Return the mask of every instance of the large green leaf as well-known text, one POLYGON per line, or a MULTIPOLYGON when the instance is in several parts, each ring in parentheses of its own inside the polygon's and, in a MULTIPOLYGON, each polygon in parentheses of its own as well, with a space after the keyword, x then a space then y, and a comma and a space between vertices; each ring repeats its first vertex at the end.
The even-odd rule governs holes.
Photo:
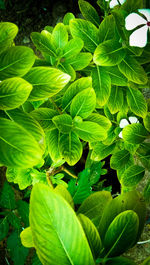
POLYGON ((21 78, 17 77, 13 77, 15 78, 9 78, 5 80, 0 83, 0 109, 5 110, 12 109, 16 108, 24 103, 27 99, 32 89, 32 85, 26 81, 21 78))
POLYGON ((99 43, 98 29, 97 29, 95 25, 93 25, 90 21, 86 21, 82 19, 74 19, 70 21, 70 27, 71 33, 73 37, 78 37, 82 39, 83 40, 85 49, 86 49, 91 52, 94 52, 99 43))
POLYGON ((70 112, 72 117, 79 116, 83 118, 87 118, 93 111, 95 109, 96 103, 96 96, 94 91, 93 88, 88 88, 80 92, 73 98, 70 108, 70 112))
POLYGON ((64 26, 65 25, 69 25, 69 22, 70 20, 75 18, 74 14, 70 12, 69 12, 67 13, 66 13, 63 19, 64 26))
POLYGON ((133 56, 127 55, 118 66, 120 71, 124 74, 127 79, 137 84, 144 84, 148 82, 147 76, 143 68, 137 61, 133 56))
POLYGON ((130 210, 128 210, 121 213, 117 215, 108 228, 108 229, 105 235, 104 242, 104 246, 107 258, 109 256, 116 256, 121 254, 131 247, 133 243, 136 239, 139 225, 139 219, 137 215, 134 211, 130 210))
POLYGON ((74 58, 82 49, 84 44, 82 40, 81 39, 76 37, 76 38, 71 39, 66 45, 63 50, 63 54, 62 56, 65 61, 65 62, 70 63, 71 63, 74 58))
POLYGON ((108 202, 109 202, 112 200, 111 193, 107 191, 97 191, 99 192, 95 192, 92 194, 86 199, 83 202, 79 208, 77 214, 81 213, 88 217, 96 226, 97 227, 98 227, 104 210, 108 202))
POLYGON ((146 101, 143 95, 139 90, 131 88, 132 87, 128 87, 127 94, 127 101, 130 108, 132 112, 141 117, 145 117, 147 112, 147 106, 146 101))
POLYGON ((106 145, 101 142, 97 142, 92 151, 91 158, 92 159, 95 161, 99 161, 105 158, 110 155, 113 151, 116 145, 115 143, 114 143, 110 145, 106 145))
POLYGON ((115 29, 115 21, 113 16, 111 15, 107 16, 102 20, 102 21, 99 27, 99 42, 101 43, 107 40, 113 39, 116 34, 115 29))
POLYGON ((2 52, 10 47, 13 41, 13 40, 17 34, 18 32, 18 28, 15 24, 8 22, 0 22, 0 53, 2 53, 2 52))
POLYGON ((88 121, 83 121, 85 122, 81 122, 75 125, 74 131, 78 134, 79 138, 80 138, 85 141, 89 142, 96 141, 100 141, 104 140, 107 136, 107 132, 106 131, 103 127, 98 124, 94 122, 88 121))
POLYGON ((130 152, 124 149, 124 150, 119 151, 113 154, 110 160, 110 164, 111 168, 116 169, 120 169, 125 166, 125 164, 129 161, 130 157, 130 152))
POLYGON ((61 133, 67 134, 70 133, 71 130, 73 126, 72 125, 72 119, 70 115, 66 114, 60 114, 62 115, 58 115, 52 118, 52 120, 61 133))
POLYGON ((42 264, 49 264, 53 265, 57 264, 59 265, 63 264, 70 265, 68 264, 80 265, 84 264, 91 265, 95 264, 85 235, 79 221, 71 207, 63 198, 54 192, 47 186, 40 184, 36 184, 33 188, 31 195, 30 204, 30 225, 32 232, 33 238, 33 242, 39 258, 42 264))
POLYGON ((101 252, 102 245, 99 233, 98 232, 98 231, 95 226, 88 217, 82 214, 80 214, 79 213, 78 218, 82 226, 90 246, 93 256, 96 258, 100 255, 100 250, 101 252))
POLYGON ((49 131, 47 135, 47 140, 49 153, 51 158, 52 158, 52 160, 56 162, 62 158, 62 157, 59 151, 58 146, 60 135, 58 129, 54 129, 54 130, 49 131))
POLYGON ((33 85, 33 89, 29 97, 29 100, 39 100, 44 99, 48 97, 51 97, 57 93, 61 90, 62 90, 65 85, 70 81, 70 76, 57 69, 50 67, 33 67, 27 74, 24 78, 26 80, 33 85))
POLYGON ((111 79, 111 83, 112 85, 121 86, 127 86, 127 81, 128 81, 126 77, 119 71, 118 66, 105 66, 107 67, 103 67, 104 70, 106 70, 104 71, 108 73, 111 79))
POLYGON ((116 86, 112 86, 110 96, 107 103, 109 109, 112 114, 113 114, 117 113, 120 109, 121 111, 121 108, 123 104, 123 91, 121 87, 116 86))
POLYGON ((123 186, 128 187, 133 187, 137 185, 144 176, 145 172, 145 169, 142 167, 137 165, 133 165, 129 167, 123 172, 125 173, 121 176, 121 180, 120 181, 123 186))
POLYGON ((79 71, 83 69, 89 65, 92 59, 92 54, 87 52, 83 52, 79 53, 76 57, 72 58, 72 61, 70 62, 75 71, 79 71))
POLYGON ((98 14, 95 8, 88 2, 83 0, 79 0, 79 7, 82 14, 85 19, 93 23, 95 26, 99 26, 100 22, 100 19, 98 14))
POLYGON ((70 193, 64 185, 60 184, 58 184, 54 190, 54 192, 58 193, 60 195, 70 204, 73 209, 74 209, 74 204, 73 199, 70 193))
POLYGON ((30 116, 30 114, 26 113, 19 109, 15 109, 13 110, 7 111, 8 115, 12 120, 20 125, 32 135, 35 139, 39 145, 42 150, 44 151, 45 149, 45 135, 43 130, 39 123, 30 116))
POLYGON ((122 61, 125 56, 126 53, 124 48, 122 46, 118 41, 119 40, 115 40, 111 39, 113 40, 107 40, 100 44, 99 44, 94 53, 94 55, 93 60, 95 64, 102 66, 113 66, 118 64, 122 61))
POLYGON ((43 34, 36 32, 32 32, 31 34, 31 38, 33 42, 37 49, 44 53, 45 53, 51 56, 55 56, 56 58, 56 51, 55 47, 52 43, 51 39, 51 35, 48 31, 44 30, 45 34, 43 34))
POLYGON ((55 110, 48 108, 39 108, 37 109, 32 111, 30 114, 34 119, 38 121, 41 126, 45 131, 54 129, 55 127, 54 123, 52 122, 52 118, 57 115, 58 115, 58 112, 55 110))
POLYGON ((96 97, 97 103, 100 107, 105 105, 108 100, 109 96, 110 96, 111 88, 111 80, 109 74, 102 68, 104 67, 96 66, 92 71, 91 76, 92 74, 92 84, 96 94, 96 97))
POLYGON ((0 164, 7 166, 13 167, 17 167, 28 168, 38 164, 41 160, 43 152, 42 151, 34 137, 19 125, 16 123, 12 121, 2 118, 0 120, 0 143, 1 149, 0 154, 0 164))
POLYGON ((106 117, 97 113, 92 113, 91 115, 87 117, 87 120, 90 121, 94 122, 98 124, 103 127, 106 131, 111 127, 111 123, 109 119, 106 117))
POLYGON ((141 0, 137 0, 136 2, 133 0, 126 0, 122 6, 122 9, 126 10, 128 13, 135 12, 140 8, 143 8, 143 1, 141 0))
POLYGON ((68 110, 71 103, 74 97, 81 91, 87 88, 91 88, 92 86, 92 78, 90 77, 83 77, 79 79, 72 83, 68 88, 64 94, 64 95, 62 99, 62 104, 63 108, 68 110))
POLYGON ((3 80, 7 78, 18 76, 22 76, 26 74, 30 69, 34 63, 35 59, 35 56, 32 49, 27 47, 19 46, 13 46, 2 53, 0 57, 0 76, 1 80, 3 80))
POLYGON ((54 28, 52 34, 52 43, 53 43, 55 47, 60 48, 62 48, 67 44, 68 40, 68 33, 66 28, 64 24, 62 23, 58 23, 54 28))
POLYGON ((67 135, 63 135, 60 137, 59 144, 59 148, 61 156, 65 159, 68 164, 72 166, 76 164, 80 159, 82 155, 82 145, 78 137, 74 132, 71 132, 67 135))
POLYGON ((126 141, 132 144, 139 144, 143 142, 149 134, 147 130, 146 130, 142 124, 138 123, 136 124, 131 124, 124 127, 122 132, 123 138, 126 141))

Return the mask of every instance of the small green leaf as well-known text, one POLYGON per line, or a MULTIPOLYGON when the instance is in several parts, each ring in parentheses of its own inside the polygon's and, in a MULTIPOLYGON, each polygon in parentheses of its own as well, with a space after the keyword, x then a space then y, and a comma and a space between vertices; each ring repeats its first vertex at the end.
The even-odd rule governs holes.
POLYGON ((37 32, 33 32, 31 33, 31 37, 32 41, 38 50, 39 50, 43 53, 47 53, 45 54, 56 57, 56 51, 55 47, 52 43, 51 39, 51 35, 48 31, 44 30, 45 34, 42 34, 37 32))
POLYGON ((121 111, 121 108, 123 104, 123 91, 121 87, 113 86, 112 85, 110 96, 108 100, 107 105, 111 113, 113 114, 117 113, 120 109, 121 111))
POLYGON ((66 45, 63 50, 63 53, 62 58, 65 59, 66 64, 67 63, 71 63, 74 58, 82 49, 84 45, 83 41, 79 38, 76 37, 76 38, 71 39, 66 45))
POLYGON ((62 48, 67 44, 68 40, 68 35, 67 30, 64 24, 62 23, 58 23, 54 28, 52 34, 52 42, 54 46, 58 48, 62 48))
POLYGON ((105 235, 104 242, 104 247, 107 254, 106 253, 107 258, 109 256, 116 256, 121 254, 132 246, 133 242, 136 240, 139 224, 139 220, 137 215, 134 211, 130 210, 122 212, 118 215, 117 215, 108 228, 108 229, 105 235))
POLYGON ((89 116, 88 116, 86 120, 89 121, 95 122, 96 123, 103 127, 106 131, 111 127, 111 123, 109 119, 106 117, 97 113, 93 113, 89 116))
POLYGON ((29 100, 39 100, 44 99, 48 97, 51 97, 56 94, 63 89, 66 84, 70 81, 70 77, 69 75, 64 73, 58 69, 57 69, 50 67, 34 67, 24 76, 25 80, 26 80, 33 85, 33 89, 29 97, 29 100))
POLYGON ((62 159, 62 157, 59 151, 58 146, 60 136, 59 133, 58 129, 54 129, 54 130, 49 131, 47 135, 48 150, 51 158, 52 158, 52 160, 56 162, 61 159, 62 159))
POLYGON ((1 217, 0 222, 0 242, 1 240, 2 242, 3 238, 4 240, 7 235, 9 230, 9 226, 7 218, 9 218, 7 216, 2 219, 1 217))
POLYGON ((106 131, 103 127, 98 124, 94 122, 88 121, 83 121, 85 122, 81 122, 75 125, 74 132, 76 132, 81 139, 88 142, 96 141, 100 141, 104 140, 107 136, 107 132, 106 131))
POLYGON ((70 112, 72 117, 79 116, 83 118, 87 118, 93 111, 95 109, 96 103, 96 96, 94 91, 93 88, 88 88, 80 92, 73 98, 70 108, 70 112))
POLYGON ((79 71, 83 69, 89 65, 92 59, 92 54, 90 53, 84 52, 84 53, 83 52, 79 53, 76 57, 72 58, 72 61, 70 62, 75 71, 79 71))
POLYGON ((15 182, 13 183, 18 184, 20 190, 22 190, 30 186, 31 186, 32 182, 32 178, 31 175, 32 169, 23 169, 11 167, 8 167, 6 173, 6 175, 7 181, 11 182, 15 182))
POLYGON ((13 46, 2 53, 0 57, 0 76, 1 80, 3 80, 7 78, 19 76, 21 77, 25 75, 30 69, 34 63, 35 59, 35 57, 34 53, 32 49, 28 47, 18 46, 13 46))
POLYGON ((39 108, 30 112, 30 114, 34 119, 38 121, 41 126, 45 131, 52 130, 56 127, 55 126, 53 122, 52 123, 52 118, 57 115, 58 115, 58 112, 52 109, 48 108, 41 108, 43 107, 39 108))
POLYGON ((82 145, 78 137, 74 132, 71 132, 67 135, 63 135, 60 137, 59 144, 59 150, 61 155, 66 161, 70 166, 75 165, 80 159, 82 155, 82 145))
POLYGON ((103 67, 97 66, 92 70, 91 76, 92 74, 92 81, 93 87, 95 91, 96 95, 96 99, 97 103, 100 107, 104 106, 108 100, 109 96, 110 96, 111 88, 111 80, 109 74, 105 71, 103 67))
POLYGON ((116 34, 115 29, 115 21, 113 16, 111 15, 107 16, 102 20, 102 22, 100 23, 99 30, 99 42, 101 43, 107 40, 113 39, 116 34))
POLYGON ((102 247, 102 244, 99 233, 98 232, 98 231, 95 226, 88 217, 82 214, 80 214, 79 213, 78 218, 82 226, 88 241, 90 247, 93 255, 96 259, 99 255, 102 247))
POLYGON ((113 66, 118 64, 122 61, 125 56, 126 53, 124 48, 122 46, 118 41, 119 40, 115 40, 111 39, 113 40, 107 40, 100 44, 99 44, 94 53, 94 55, 93 60, 95 64, 102 66, 113 66))
POLYGON ((12 227, 17 230, 20 230, 21 228, 21 224, 20 220, 16 215, 14 212, 10 212, 8 215, 8 221, 11 226, 12 227))
POLYGON ((66 133, 69 134, 72 128, 72 119, 70 115, 66 114, 60 114, 62 115, 58 115, 52 118, 52 120, 60 132, 66 134, 66 133))
POLYGON ((119 71, 118 66, 105 66, 107 67, 103 67, 104 70, 106 70, 104 71, 108 73, 111 79, 111 83, 112 85, 121 86, 127 86, 127 81, 128 81, 126 77, 119 71))
POLYGON ((21 78, 17 77, 13 77, 15 78, 9 78, 5 80, 0 83, 0 109, 5 110, 13 109, 18 107, 24 103, 27 99, 32 89, 32 85, 30 84, 26 81, 21 78))
POLYGON ((98 14, 96 10, 89 2, 81 0, 79 0, 79 8, 84 18, 89 21, 92 22, 95 26, 99 26, 100 22, 100 19, 98 14))
POLYGON ((127 79, 137 84, 144 84, 148 82, 147 76, 143 68, 136 60, 133 56, 127 55, 118 66, 121 73, 123 73, 127 79))
POLYGON ((10 185, 9 185, 7 181, 6 181, 3 186, 0 196, 0 205, 2 208, 11 209, 9 210, 14 210, 16 206, 15 197, 14 191, 10 185))
POLYGON ((122 151, 119 151, 113 154, 110 160, 110 164, 111 168, 116 169, 120 169, 128 162, 130 158, 130 154, 129 151, 125 150, 120 150, 122 151))
POLYGON ((18 32, 18 28, 15 24, 8 22, 0 22, 0 53, 1 53, 5 50, 9 48, 12 44, 13 40, 17 34, 18 32))
POLYGON ((92 151, 91 158, 92 160, 96 161, 100 161, 110 155, 113 151, 116 145, 115 143, 110 145, 106 145, 101 142, 97 142, 92 151))
POLYGON ((69 25, 69 23, 71 19, 75 19, 75 17, 73 13, 69 12, 67 13, 66 13, 63 19, 64 26, 65 25, 69 25))
POLYGON ((34 247, 33 239, 32 234, 31 227, 29 227, 25 228, 21 233, 20 236, 22 245, 27 248, 34 247))
POLYGON ((147 112, 147 106, 146 101, 143 95, 139 90, 135 89, 129 87, 127 91, 127 101, 130 108, 133 113, 141 117, 145 117, 147 112))
POLYGON ((74 81, 76 78, 76 73, 72 66, 68 63, 64 62, 63 62, 59 64, 58 69, 59 69, 65 73, 66 73, 71 77, 70 81, 74 81))
POLYGON ((85 49, 86 49, 90 52, 94 52, 99 43, 98 29, 89 21, 86 21, 82 19, 74 19, 70 21, 70 27, 71 33, 73 37, 78 37, 82 39, 83 40, 85 49))
POLYGON ((143 120, 145 128, 150 132, 150 112, 148 112, 146 116, 145 116, 143 120))
POLYGON ((146 130, 142 124, 138 123, 136 124, 131 124, 124 127, 122 132, 123 138, 126 141, 132 144, 139 144, 143 142, 146 138, 149 135, 147 130, 146 130))
POLYGON ((145 172, 145 169, 142 167, 137 165, 133 165, 129 167, 124 171, 124 173, 121 178, 121 181, 120 181, 123 186, 128 187, 133 187, 137 185, 141 180, 144 176, 145 172))

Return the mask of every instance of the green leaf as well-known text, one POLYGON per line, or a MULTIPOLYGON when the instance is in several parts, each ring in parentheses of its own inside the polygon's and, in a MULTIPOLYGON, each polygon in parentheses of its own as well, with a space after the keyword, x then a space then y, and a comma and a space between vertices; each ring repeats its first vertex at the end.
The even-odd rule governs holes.
POLYGON ((48 31, 44 30, 44 33, 46 34, 42 34, 37 32, 33 32, 31 33, 31 37, 32 41, 38 50, 39 50, 43 53, 47 53, 45 54, 56 57, 56 51, 55 47, 52 42, 51 39, 51 35, 48 31))
POLYGON ((5 238, 8 234, 9 228, 8 219, 7 221, 7 216, 2 219, 1 217, 0 222, 0 240, 1 242, 4 238, 5 240, 5 238))
POLYGON ((111 113, 113 114, 117 113, 120 109, 121 111, 121 108, 123 104, 123 91, 121 87, 113 86, 112 85, 110 96, 108 100, 107 105, 111 113))
POLYGON ((95 226, 90 220, 89 218, 82 214, 80 214, 79 213, 78 218, 82 226, 88 241, 90 247, 93 255, 96 259, 99 255, 102 247, 102 244, 99 233, 98 232, 98 231, 95 226))
POLYGON ((58 23, 54 28, 52 34, 52 42, 54 46, 58 48, 62 48, 67 44, 68 40, 68 35, 67 30, 64 24, 62 23, 58 23))
POLYGON ((51 158, 52 158, 52 160, 56 162, 61 159, 62 159, 62 157, 59 151, 58 145, 60 136, 59 133, 58 129, 54 129, 54 130, 49 131, 47 135, 48 150, 51 158))
POLYGON ((91 88, 92 86, 92 78, 90 77, 83 77, 79 79, 72 83, 68 88, 64 94, 63 98, 62 99, 62 106, 63 108, 68 110, 71 103, 74 97, 81 91, 87 88, 91 88))
POLYGON ((58 193, 60 195, 70 204, 73 209, 74 209, 74 204, 73 199, 70 193, 66 188, 64 185, 60 184, 59 185, 58 184, 54 190, 54 192, 58 193))
POLYGON ((90 159, 91 153, 92 152, 89 152, 86 160, 85 169, 89 169, 90 171, 90 184, 91 186, 97 183, 99 180, 101 176, 102 170, 103 172, 102 167, 102 163, 100 162, 94 161, 90 159))
POLYGON ((78 174, 78 179, 71 179, 68 184, 68 190, 70 193, 72 197, 75 204, 81 204, 91 193, 91 187, 89 179, 90 179, 90 170, 86 169, 84 170, 78 174))
POLYGON ((63 60, 67 63, 71 63, 74 58, 82 49, 84 45, 83 41, 80 38, 76 37, 76 38, 71 39, 66 45, 63 50, 63 54, 62 56, 63 60))
POLYGON ((20 125, 32 135, 35 139, 39 145, 42 151, 44 152, 45 150, 45 135, 43 130, 39 123, 30 116, 30 114, 26 113, 19 109, 15 109, 13 110, 7 111, 8 116, 15 122, 19 125, 20 125))
POLYGON ((140 265, 149 265, 150 259, 150 255, 149 257, 145 259, 143 263, 140 265))
POLYGON ((107 136, 107 132, 106 131, 103 127, 98 124, 94 122, 88 121, 83 121, 85 122, 81 122, 75 125, 74 132, 76 132, 81 139, 88 142, 96 141, 100 141, 104 140, 107 136))
POLYGON ((143 0, 137 0, 136 2, 133 0, 126 0, 122 6, 122 9, 126 10, 128 13, 135 12, 139 9, 142 8, 143 8, 143 0))
POLYGON ((73 37, 78 37, 82 39, 83 40, 85 49, 86 49, 90 52, 94 52, 99 43, 98 29, 89 21, 86 21, 82 19, 74 19, 70 21, 70 27, 71 33, 73 37))
POLYGON ((68 73, 66 74, 70 75, 71 78, 70 81, 74 81, 76 78, 76 73, 72 66, 69 64, 65 62, 63 62, 59 64, 58 69, 59 69, 65 73, 68 73))
POLYGON ((100 22, 100 19, 98 14, 96 10, 89 2, 81 0, 79 0, 79 8, 84 18, 89 21, 92 22, 95 26, 99 26, 100 22))
POLYGON ((118 41, 119 40, 115 40, 111 39, 113 40, 107 40, 100 44, 99 44, 94 53, 94 55, 93 60, 95 64, 102 66, 113 66, 118 64, 122 61, 125 56, 126 53, 124 48, 122 46, 118 41))
POLYGON ((127 101, 130 108, 133 113, 141 117, 145 117, 147 112, 147 106, 146 101, 143 95, 139 90, 128 87, 127 94, 127 101))
POLYGON ((118 66, 121 73, 123 73, 128 80, 133 82, 137 84, 144 84, 148 82, 147 76, 143 68, 136 60, 133 56, 127 55, 118 66))
POLYGON ((38 122, 45 131, 52 130, 56 127, 55 126, 53 122, 52 123, 52 118, 57 115, 58 115, 58 112, 55 110, 48 108, 41 108, 43 107, 39 108, 30 112, 30 114, 34 119, 38 121, 38 122))
POLYGON ((115 27, 115 21, 113 16, 111 15, 107 16, 102 20, 102 22, 100 23, 99 30, 99 42, 101 43, 107 40, 113 39, 116 34, 115 27))
POLYGON ((52 120, 56 126, 58 130, 62 133, 67 134, 69 134, 72 129, 73 125, 72 127, 72 119, 70 115, 66 114, 60 114, 62 115, 58 115, 52 118, 52 120))
POLYGON ((150 132, 150 112, 148 112, 146 116, 145 116, 143 120, 145 128, 150 132))
POLYGON ((123 138, 126 141, 132 144, 139 144, 143 142, 146 138, 149 135, 147 130, 146 130, 142 124, 138 123, 136 124, 131 124, 124 127, 122 132, 123 138))
POLYGON ((14 192, 12 188, 8 183, 6 180, 5 182, 2 189, 0 196, 0 205, 2 208, 11 209, 9 210, 14 210, 16 206, 15 200, 15 196, 14 192))
POLYGON ((32 178, 31 175, 32 169, 23 169, 11 167, 8 167, 6 173, 6 177, 8 182, 15 182, 13 183, 18 184, 20 190, 22 190, 30 186, 31 186, 32 182, 32 178))
POLYGON ((0 95, 0 109, 5 110, 13 109, 18 107, 24 103, 27 99, 32 89, 32 85, 27 82, 21 78, 17 77, 13 77, 15 78, 10 78, 5 80, 0 83, 0 90, 1 94, 0 95))
POLYGON ((25 228, 21 233, 20 236, 22 245, 27 248, 34 247, 33 239, 32 234, 31 227, 29 227, 25 228))
POLYGON ((41 161, 43 153, 37 142, 34 137, 23 128, 15 122, 2 118, 0 120, 0 140, 1 152, 0 163, 3 165, 13 167, 17 167, 28 168, 38 164, 41 161))
POLYGON ((126 150, 123 150, 119 151, 113 154, 110 160, 110 164, 111 168, 116 169, 120 170, 118 169, 120 169, 129 161, 130 157, 130 152, 126 150))
POLYGON ((29 205, 26 201, 20 200, 18 200, 17 203, 17 209, 19 214, 21 218, 22 223, 23 222, 25 227, 28 227, 29 225, 29 205))
POLYGON ((75 19, 75 17, 73 13, 69 12, 67 13, 66 13, 63 19, 64 26, 65 25, 69 25, 69 23, 71 19, 75 19))
POLYGON ((95 109, 96 103, 96 96, 94 91, 93 88, 87 88, 80 92, 73 98, 70 108, 70 113, 72 117, 79 116, 83 118, 87 118, 93 111, 95 109))
POLYGON ((64 73, 58 69, 57 69, 50 67, 33 67, 27 74, 24 78, 30 83, 33 85, 33 89, 29 97, 29 100, 39 100, 44 99, 48 97, 51 97, 56 94, 63 89, 66 84, 70 81, 70 77, 69 75, 64 73))
POLYGON ((21 77, 25 75, 30 69, 34 63, 35 59, 35 56, 32 49, 28 47, 18 46, 13 46, 2 53, 0 57, 0 74, 1 80, 3 80, 7 78, 19 76, 21 77))
POLYGON ((97 191, 99 192, 95 192, 92 194, 87 198, 83 201, 77 212, 78 214, 81 213, 88 217, 95 225, 97 228, 99 225, 100 221, 103 214, 103 212, 108 202, 109 202, 112 200, 111 193, 107 191, 97 191))
POLYGON ((96 66, 92 71, 91 76, 92 74, 92 84, 96 94, 96 98, 97 104, 101 107, 105 105, 108 100, 108 99, 110 95, 111 89, 111 80, 109 74, 102 68, 104 67, 96 66))
POLYGON ((137 185, 141 180, 144 176, 145 172, 145 169, 142 167, 137 165, 133 165, 129 167, 124 171, 124 173, 121 178, 121 181, 120 181, 123 186, 128 187, 133 187, 137 185))
POLYGON ((8 236, 7 243, 7 251, 8 251, 10 256, 13 261, 13 264, 16 265, 24 265, 29 252, 29 250, 23 246, 22 247, 21 241, 19 235, 20 234, 16 231, 14 231, 14 233, 13 231, 9 237, 8 236))
POLYGON ((107 254, 106 253, 107 258, 109 256, 116 256, 121 254, 132 246, 133 242, 136 240, 137 232, 138 232, 139 220, 137 215, 134 211, 130 210, 126 211, 123 212, 118 215, 117 215, 108 228, 108 229, 105 235, 104 242, 104 247, 107 254))
POLYGON ((93 113, 89 116, 88 116, 86 120, 94 122, 98 124, 103 127, 106 131, 111 127, 111 123, 109 119, 106 119, 108 118, 104 116, 97 113, 93 113))
POLYGON ((105 264, 106 265, 122 265, 120 264, 125 265, 135 265, 137 264, 133 261, 127 258, 123 257, 114 257, 116 258, 108 259, 105 264))
POLYGON ((61 156, 65 159, 67 163, 71 166, 75 165, 80 159, 82 155, 82 145, 78 137, 74 132, 70 132, 68 135, 63 135, 60 137, 59 144, 59 149, 61 156))
POLYGON ((110 155, 113 151, 116 145, 115 143, 110 145, 106 145, 101 142, 97 142, 92 151, 91 158, 92 160, 96 161, 100 161, 110 155))
POLYGON ((16 230, 20 230, 21 228, 21 224, 20 220, 16 215, 14 212, 10 212, 8 215, 8 221, 11 226, 12 227, 16 230))
POLYGON ((80 53, 75 57, 73 57, 71 62, 70 62, 75 71, 79 71, 83 69, 89 65, 92 59, 92 54, 90 53, 84 52, 83 54, 82 52, 80 53))
POLYGON ((106 70, 104 71, 108 73, 111 79, 111 83, 112 85, 121 86, 127 86, 127 81, 128 81, 126 77, 119 71, 118 66, 105 66, 107 67, 103 67, 104 70, 106 70))
POLYGON ((52 265, 59 264, 57 265, 66 264, 82 265, 84 263, 87 265, 95 265, 92 255, 86 238, 81 225, 72 209, 66 201, 60 196, 51 190, 49 187, 42 184, 36 184, 33 188, 31 195, 30 204, 30 224, 32 232, 33 238, 33 242, 37 252, 39 258, 42 263, 48 263, 52 265), (63 220, 64 226, 59 220, 63 220), (81 246, 82 248, 82 254, 81 251, 81 246))
POLYGON ((13 41, 13 40, 17 34, 18 32, 18 28, 15 24, 8 22, 0 22, 0 53, 2 53, 2 52, 10 47, 13 41))

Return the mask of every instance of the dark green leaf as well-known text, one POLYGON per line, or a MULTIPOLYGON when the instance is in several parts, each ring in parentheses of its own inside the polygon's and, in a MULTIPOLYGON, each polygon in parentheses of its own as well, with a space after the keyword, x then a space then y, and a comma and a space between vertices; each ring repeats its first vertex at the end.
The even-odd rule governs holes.
POLYGON ((147 130, 146 130, 142 124, 138 123, 136 124, 131 124, 124 127, 122 132, 123 138, 126 141, 132 144, 139 144, 143 142, 146 138, 149 135, 147 130))
POLYGON ((82 14, 85 19, 91 22, 96 26, 99 26, 100 22, 100 19, 98 14, 96 10, 89 2, 81 0, 79 0, 79 7, 82 14))
POLYGON ((137 185, 141 180, 144 176, 145 172, 145 169, 143 167, 136 165, 135 165, 128 167, 124 172, 124 173, 121 178, 121 181, 120 181, 123 186, 128 187, 133 187, 137 185))
POLYGON ((110 164, 111 168, 115 169, 119 169, 123 167, 124 167, 125 164, 129 161, 130 157, 130 155, 129 151, 125 150, 120 150, 122 151, 119 151, 113 154, 110 160, 110 164))
POLYGON ((9 226, 7 218, 7 216, 2 219, 1 217, 0 222, 0 242, 1 240, 2 242, 3 238, 4 240, 7 235, 9 230, 9 226))
POLYGON ((17 209, 23 223, 24 223, 25 227, 28 227, 29 225, 29 204, 26 202, 22 200, 18 200, 17 203, 17 209))
POLYGON ((3 186, 0 196, 0 205, 2 208, 11 209, 11 210, 15 209, 16 205, 15 199, 15 195, 13 190, 11 186, 9 185, 7 181, 6 181, 3 186))

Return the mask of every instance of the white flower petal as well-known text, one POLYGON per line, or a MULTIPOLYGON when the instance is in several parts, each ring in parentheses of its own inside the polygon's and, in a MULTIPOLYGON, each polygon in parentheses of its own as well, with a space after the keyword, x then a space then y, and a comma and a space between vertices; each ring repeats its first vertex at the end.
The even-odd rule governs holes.
POLYGON ((121 131, 118 136, 121 138, 123 138, 122 133, 122 131, 121 131))
POLYGON ((117 5, 118 5, 118 1, 116 0, 112 0, 110 3, 110 8, 112 8, 117 5))
POLYGON ((132 13, 128 15, 125 20, 125 26, 127 30, 131 30, 138 26, 142 24, 146 24, 147 22, 146 20, 139 15, 135 13, 132 13))
POLYGON ((138 121, 139 120, 135 117, 131 116, 129 118, 130 123, 137 123, 138 121))
POLYGON ((120 4, 122 4, 127 0, 119 0, 120 4))
POLYGON ((130 46, 132 46, 141 47, 141 48, 146 46, 147 42, 147 33, 148 29, 147 25, 144 26, 136 30, 130 35, 129 42, 130 46))
POLYGON ((138 11, 144 15, 147 19, 147 21, 150 21, 150 9, 138 9, 138 11))
POLYGON ((129 122, 125 119, 121 119, 119 126, 120 128, 124 128, 125 126, 129 125, 129 122))

